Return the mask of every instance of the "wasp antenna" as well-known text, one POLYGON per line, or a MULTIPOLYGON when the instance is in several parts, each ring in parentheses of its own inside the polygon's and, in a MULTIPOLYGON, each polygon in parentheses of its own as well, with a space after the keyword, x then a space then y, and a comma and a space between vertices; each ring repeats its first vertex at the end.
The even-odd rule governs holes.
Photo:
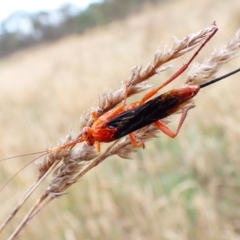
POLYGON ((43 151, 42 151, 31 153, 19 155, 14 156, 6 158, 0 159, 0 161, 4 161, 16 158, 20 157, 31 156, 32 155, 44 153, 45 154, 49 152, 49 150, 45 150, 43 151))
POLYGON ((198 86, 201 88, 203 88, 214 83, 224 79, 230 76, 235 74, 240 71, 240 68, 237 69, 224 75, 209 81, 198 86))
POLYGON ((50 149, 45 152, 48 152, 49 153, 57 151, 64 149, 68 147, 72 147, 73 148, 76 144, 84 141, 84 138, 81 136, 79 137, 75 140, 64 145, 50 149))
MULTIPOLYGON (((45 151, 45 153, 35 158, 25 165, 12 176, 0 189, 0 192, 2 192, 2 191, 15 177, 24 169, 32 163, 38 159, 44 156, 49 152, 45 151)), ((32 155, 30 154, 26 154, 28 155, 32 155)), ((22 156, 26 156, 26 155, 22 155, 22 156)), ((44 152, 39 152, 42 153, 44 152)))

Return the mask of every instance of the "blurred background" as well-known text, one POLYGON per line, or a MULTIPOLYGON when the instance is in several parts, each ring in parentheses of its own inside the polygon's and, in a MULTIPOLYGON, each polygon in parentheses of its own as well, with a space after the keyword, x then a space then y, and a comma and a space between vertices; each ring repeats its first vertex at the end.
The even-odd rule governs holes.
MULTIPOLYGON (((198 3, 188 0, 171 1, 163 0, 106 0, 97 1, 65 2, 61 1, 31 8, 29 1, 19 1, 20 8, 11 8, 2 6, 0 33, 0 123, 1 134, 0 158, 42 150, 56 143, 70 133, 77 135, 79 131, 79 116, 97 102, 98 96, 105 89, 117 90, 130 74, 132 67, 141 65, 145 66, 153 57, 155 51, 172 45, 175 36, 181 39, 210 25, 215 21, 221 28, 196 59, 200 62, 216 48, 226 43, 240 27, 240 9, 239 0, 233 0, 227 4, 224 0, 204 0, 198 3)), ((139 149, 131 161, 112 157, 99 165, 68 190, 68 194, 52 202, 21 232, 18 239, 67 239, 162 239, 166 240, 205 239, 240 239, 240 145, 240 114, 239 103, 240 75, 236 75, 202 90, 195 99, 196 107, 190 112, 177 138, 171 139, 161 133, 159 138, 147 143, 145 150, 139 149)), ((32 163, 14 178, 0 193, 1 209, 0 219, 2 223, 10 211, 37 176, 37 167, 32 163)), ((25 157, 0 162, 0 180, 1 186, 33 157, 25 157)), ((36 199, 47 186, 47 180, 35 193, 15 218, 1 234, 1 239, 7 239, 36 199)), ((155 86, 172 74, 190 58, 193 53, 189 53, 171 63, 174 67, 149 81, 155 86)), ((236 58, 222 68, 218 75, 226 73, 239 67, 240 59, 236 58)), ((185 72, 172 84, 164 90, 181 86, 187 76, 185 72)), ((173 117, 170 129, 176 129, 179 115, 173 117)))

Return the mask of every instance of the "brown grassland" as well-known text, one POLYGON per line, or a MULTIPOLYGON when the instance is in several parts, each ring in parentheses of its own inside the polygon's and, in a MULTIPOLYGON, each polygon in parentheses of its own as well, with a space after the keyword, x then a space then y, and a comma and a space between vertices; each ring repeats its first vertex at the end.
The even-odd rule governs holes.
MULTIPOLYGON (((202 90, 195 99, 196 107, 191 111, 178 137, 172 140, 163 134, 157 139, 148 142, 145 150, 139 149, 132 160, 111 157, 96 167, 68 190, 68 194, 52 202, 22 230, 18 239, 64 239, 68 240, 79 239, 159 239, 167 240, 202 239, 240 239, 240 129, 239 125, 240 119, 240 73, 236 75, 202 90)), ((145 10, 138 14, 101 28, 92 30, 81 36, 72 36, 57 42, 27 50, 0 61, 0 115, 1 137, 0 154, 1 158, 45 149, 70 133, 79 134, 79 118, 82 112, 92 107, 100 92, 107 88, 118 89, 122 81, 128 77, 133 66, 147 63, 157 49, 173 43, 172 35, 182 38, 209 25, 215 20, 221 28, 218 32, 198 56, 197 62, 210 55, 211 51, 227 42, 240 26, 240 17, 239 0, 226 1, 218 0, 196 2, 183 0, 167 2, 154 8, 146 6, 145 10)), ((0 193, 1 205, 1 223, 27 188, 36 179, 36 166, 31 164, 14 178, 0 193)), ((1 186, 33 157, 24 157, 0 163, 0 180, 1 186)), ((44 183, 34 194, 2 233, 1 239, 7 239, 37 197, 44 190, 44 183)), ((153 78, 150 82, 155 87, 180 67, 191 56, 191 52, 172 62, 174 66, 159 76, 153 78)), ((218 75, 226 73, 239 67, 240 58, 236 58, 222 68, 218 75)), ((186 77, 185 73, 166 89, 181 86, 186 77)), ((175 129, 179 115, 173 117, 170 128, 175 129)))

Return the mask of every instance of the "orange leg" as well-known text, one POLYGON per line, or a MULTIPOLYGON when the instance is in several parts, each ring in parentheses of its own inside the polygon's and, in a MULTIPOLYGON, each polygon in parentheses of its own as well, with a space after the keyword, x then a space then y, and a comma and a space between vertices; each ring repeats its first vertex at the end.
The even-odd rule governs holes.
POLYGON ((99 151, 100 153, 101 147, 100 142, 96 141, 95 143, 95 147, 98 153, 99 151))
POLYGON ((129 137, 133 146, 136 147, 142 147, 144 150, 145 146, 143 142, 141 142, 137 143, 136 140, 136 139, 133 133, 131 133, 130 132, 129 137))
POLYGON ((122 106, 117 107, 116 109, 109 113, 107 113, 99 117, 98 117, 96 112, 95 111, 91 112, 92 117, 95 123, 100 117, 101 121, 107 121, 107 120, 112 118, 113 117, 114 117, 122 112, 123 112, 122 106))
POLYGON ((189 110, 195 107, 196 106, 192 105, 187 108, 183 110, 180 121, 179 122, 176 133, 173 132, 166 126, 160 121, 158 121, 154 123, 156 127, 168 136, 172 138, 175 138, 178 134, 181 128, 189 110))
MULTIPOLYGON (((154 89, 153 89, 149 92, 139 101, 139 105, 143 104, 144 103, 154 95, 161 89, 168 84, 178 77, 178 76, 186 70, 195 58, 199 53, 201 50, 206 44, 213 36, 217 31, 219 29, 216 27, 212 33, 201 45, 188 62, 185 64, 174 74, 162 84, 158 87, 154 89)), ((212 24, 216 25, 215 22, 212 24)))
POLYGON ((95 123, 97 121, 98 117, 97 118, 97 114, 94 110, 93 112, 91 112, 92 117, 95 123))

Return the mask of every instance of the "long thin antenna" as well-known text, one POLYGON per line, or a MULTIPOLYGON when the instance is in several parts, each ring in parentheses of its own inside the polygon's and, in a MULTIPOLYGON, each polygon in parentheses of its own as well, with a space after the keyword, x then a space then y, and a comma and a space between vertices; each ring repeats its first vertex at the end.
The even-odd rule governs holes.
POLYGON ((46 153, 44 154, 48 153, 48 150, 43 150, 45 151, 42 151, 31 153, 19 155, 6 158, 2 159, 0 159, 0 161, 4 161, 16 158, 21 157, 29 156, 37 154, 46 153))
POLYGON ((207 82, 198 86, 201 88, 203 88, 216 82, 224 79, 240 71, 240 68, 237 69, 229 73, 214 79, 209 81, 210 82, 207 82))

